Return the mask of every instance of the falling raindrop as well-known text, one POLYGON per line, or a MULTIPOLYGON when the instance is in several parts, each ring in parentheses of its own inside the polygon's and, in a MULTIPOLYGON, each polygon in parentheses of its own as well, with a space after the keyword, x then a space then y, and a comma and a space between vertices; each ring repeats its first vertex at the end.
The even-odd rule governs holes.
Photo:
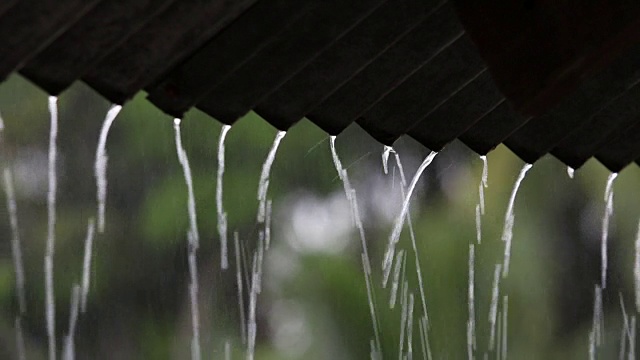
POLYGON ((94 169, 94 175, 96 179, 97 187, 97 201, 98 211, 97 209, 98 229, 99 233, 103 233, 105 226, 105 209, 107 194, 107 167, 108 159, 106 151, 106 145, 108 134, 115 119, 123 107, 114 104, 109 109, 105 117, 99 137, 98 148, 97 146, 94 169))
POLYGON ((493 352, 495 341, 495 334, 496 326, 498 311, 498 305, 500 289, 500 275, 502 267, 502 264, 496 264, 495 267, 493 280, 492 287, 492 295, 489 313, 490 334, 489 345, 489 350, 493 352))
POLYGON ((635 297, 636 308, 636 312, 640 313, 640 222, 638 223, 638 229, 635 241, 635 250, 634 273, 635 297))
POLYGON ((467 344, 468 358, 472 360, 476 342, 475 325, 475 251, 474 244, 470 244, 469 247, 468 282, 468 317, 469 315, 467 326, 467 344))
POLYGON ((575 169, 569 166, 567 168, 567 173, 569 177, 569 178, 573 179, 573 177, 574 179, 575 169))

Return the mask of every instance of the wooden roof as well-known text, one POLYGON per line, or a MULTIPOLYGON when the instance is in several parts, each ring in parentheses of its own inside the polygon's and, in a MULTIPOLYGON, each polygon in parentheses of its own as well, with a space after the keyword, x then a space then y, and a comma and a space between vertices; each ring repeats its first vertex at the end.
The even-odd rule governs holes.
POLYGON ((529 164, 549 153, 576 169, 593 156, 615 172, 640 158, 640 27, 636 25, 640 4, 629 0, 598 0, 576 5, 574 1, 525 1, 497 7, 491 1, 391 0, 26 0, 6 0, 0 3, 0 80, 17 71, 52 95, 58 95, 76 81, 83 81, 113 103, 123 104, 141 90, 147 91, 149 101, 168 114, 179 118, 193 106, 230 125, 252 109, 277 128, 284 131, 305 117, 334 136, 355 121, 380 142, 390 145, 406 133, 432 150, 439 150, 457 138, 476 152, 484 155, 502 142, 529 164))

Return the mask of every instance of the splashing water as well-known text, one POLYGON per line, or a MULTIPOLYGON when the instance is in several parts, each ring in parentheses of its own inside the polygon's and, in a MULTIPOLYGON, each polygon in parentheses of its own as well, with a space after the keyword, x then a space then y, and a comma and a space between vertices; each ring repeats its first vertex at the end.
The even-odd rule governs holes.
POLYGON ((90 278, 90 274, 92 254, 93 243, 95 230, 95 222, 92 218, 88 220, 87 231, 85 241, 82 276, 81 285, 81 309, 82 313, 86 312, 88 294, 89 292, 90 278))
POLYGON ((473 359, 474 350, 476 345, 475 322, 475 249, 474 244, 469 244, 468 285, 468 316, 469 316, 467 324, 467 343, 468 359, 473 359))
POLYGON ((515 201, 519 188, 527 173, 532 166, 532 164, 525 164, 521 170, 513 188, 508 205, 505 217, 505 223, 502 236, 502 241, 505 242, 505 249, 503 265, 503 277, 505 278, 508 276, 509 270, 513 233, 513 229, 515 218, 514 209, 515 201))
POLYGON ((260 224, 265 221, 266 211, 266 205, 269 182, 270 171, 273 163, 280 143, 286 134, 286 131, 279 131, 276 135, 271 148, 265 161, 263 164, 259 182, 257 198, 259 201, 259 206, 257 220, 260 224))
POLYGON ((63 348, 62 358, 65 360, 71 360, 75 359, 75 339, 76 325, 78 316, 80 301, 80 296, 81 290, 79 284, 74 284, 71 294, 71 300, 69 320, 69 329, 68 333, 65 337, 63 348))
POLYGON ((362 248, 362 261, 367 289, 367 293, 369 305, 373 326, 375 339, 372 348, 372 358, 379 358, 382 354, 378 320, 376 312, 375 296, 371 282, 371 269, 370 260, 368 252, 364 229, 358 208, 356 193, 350 183, 347 172, 343 167, 341 162, 337 154, 335 144, 336 136, 330 136, 330 149, 335 167, 339 177, 342 182, 346 197, 350 204, 351 208, 352 217, 359 232, 362 248))
POLYGON ((174 120, 175 140, 178 159, 182 167, 187 188, 188 194, 188 211, 190 228, 187 234, 188 240, 188 257, 190 280, 189 290, 190 294, 192 325, 192 359, 200 359, 201 354, 200 350, 199 333, 200 322, 199 317, 198 290, 197 251, 199 244, 199 235, 197 227, 196 206, 191 171, 187 155, 181 140, 180 126, 181 120, 177 118, 174 120))
POLYGON ((573 179, 575 174, 575 169, 569 166, 567 168, 567 173, 570 179, 573 179))
POLYGON ((106 174, 107 170, 108 157, 106 151, 106 144, 108 135, 111 127, 115 119, 121 110, 122 106, 113 104, 110 108, 107 113, 104 120, 99 137, 99 140, 96 152, 94 170, 94 175, 96 179, 97 189, 97 211, 98 229, 99 233, 103 233, 105 226, 105 210, 107 194, 107 178, 106 174))
POLYGON ((218 146, 218 168, 217 172, 216 195, 217 221, 217 228, 220 239, 221 251, 221 267, 224 271, 228 268, 227 243, 227 216, 223 207, 223 178, 225 167, 225 139, 228 132, 232 127, 229 125, 223 125, 221 131, 218 146))
POLYGON ((635 297, 636 310, 640 314, 640 222, 638 223, 638 229, 635 241, 635 249, 634 272, 635 297))
POLYGON ((405 197, 403 200, 403 204, 402 209, 395 221, 394 226, 385 254, 383 262, 383 287, 385 287, 388 280, 388 276, 391 269, 392 264, 395 251, 395 247, 399 239, 409 208, 411 196, 417 184, 417 183, 425 169, 429 166, 438 153, 433 150, 423 161, 417 170, 410 184, 405 197))
POLYGON ((610 218, 613 213, 613 184, 619 173, 611 173, 608 178, 605 190, 604 199, 606 204, 605 211, 602 222, 601 245, 601 288, 606 289, 606 277, 608 261, 608 239, 610 218))
POLYGON ((57 157, 58 110, 57 105, 57 97, 51 95, 48 99, 48 104, 50 115, 50 131, 49 142, 48 165, 48 194, 47 198, 48 220, 46 245, 46 249, 44 263, 47 330, 48 341, 49 359, 56 360, 55 316, 55 303, 53 265, 53 260, 55 244, 56 207, 57 175, 56 171, 57 157))

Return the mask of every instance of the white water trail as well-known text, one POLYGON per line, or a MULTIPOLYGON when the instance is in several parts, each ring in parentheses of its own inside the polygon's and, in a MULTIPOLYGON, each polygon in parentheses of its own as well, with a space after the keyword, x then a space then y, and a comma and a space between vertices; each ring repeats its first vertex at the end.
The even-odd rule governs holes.
MULTIPOLYGON (((416 274, 418 280, 418 284, 420 292, 420 296, 425 324, 425 337, 422 341, 426 342, 426 346, 429 351, 427 354, 429 359, 431 359, 430 346, 428 342, 428 330, 429 328, 428 323, 429 319, 428 314, 424 283, 422 275, 422 271, 418 249, 412 222, 411 215, 407 213, 407 222, 409 229, 411 243, 414 254, 414 258, 416 274)), ((407 197, 405 191, 407 184, 403 166, 399 154, 395 151, 393 151, 397 166, 400 174, 401 184, 401 194, 404 202, 407 197)))
POLYGON ((405 332, 407 328, 408 308, 408 284, 405 280, 404 284, 401 302, 401 317, 400 326, 399 349, 399 360, 403 360, 405 337, 405 332))
POLYGON ((636 312, 640 313, 640 221, 639 221, 637 234, 635 241, 635 249, 634 270, 635 300, 636 308, 636 312))
POLYGON ((570 179, 573 179, 575 174, 575 169, 569 166, 567 168, 567 173, 570 179))
POLYGON ((18 360, 26 360, 26 350, 24 338, 24 333, 22 327, 21 321, 21 317, 17 316, 15 320, 16 342, 17 356, 18 360))
POLYGON ((337 154, 335 144, 336 136, 330 136, 330 148, 335 168, 341 181, 342 181, 345 194, 350 204, 352 216, 359 233, 362 246, 362 260, 367 290, 367 294, 374 332, 375 340, 375 349, 376 357, 381 356, 381 344, 379 330, 379 324, 376 309, 375 296, 371 282, 371 266, 368 252, 363 223, 360 216, 355 189, 353 189, 350 183, 347 172, 343 167, 341 162, 337 154))
POLYGON ((81 285, 81 312, 84 313, 86 312, 90 281, 90 276, 92 255, 93 243, 95 231, 95 222, 93 218, 90 218, 88 222, 87 229, 87 233, 85 239, 82 276, 81 285))
POLYGON ((475 248, 474 244, 469 244, 468 276, 468 314, 467 337, 467 343, 468 359, 473 359, 474 350, 476 346, 475 321, 475 248))
POLYGON ((502 319, 502 312, 500 312, 497 317, 497 341, 498 343, 496 347, 496 359, 501 360, 502 360, 501 354, 502 346, 502 324, 503 326, 502 319))
POLYGON ((392 151, 395 153, 395 152, 392 147, 388 146, 385 145, 383 149, 382 158, 383 170, 385 175, 388 174, 388 160, 389 156, 392 151))
POLYGON ((14 268, 19 310, 20 315, 24 315, 26 311, 25 282, 25 277, 21 242, 19 232, 17 210, 17 206, 14 189, 12 173, 9 168, 4 168, 4 191, 6 195, 7 208, 9 216, 11 233, 11 246, 14 268))
POLYGON ((48 217, 46 247, 44 263, 45 285, 45 299, 49 360, 55 360, 57 356, 55 330, 55 305, 53 261, 55 245, 56 205, 57 179, 57 174, 56 170, 57 160, 58 109, 57 104, 57 97, 51 95, 48 99, 48 104, 50 115, 50 129, 49 142, 48 165, 48 190, 47 203, 48 217))
POLYGON ((492 295, 489 313, 490 334, 489 345, 489 350, 493 352, 495 341, 495 334, 496 326, 498 311, 498 307, 500 288, 500 275, 502 267, 502 264, 496 264, 495 267, 492 288, 492 295))
POLYGON ((107 191, 107 170, 108 158, 106 148, 107 138, 111 127, 115 119, 123 107, 115 104, 111 106, 106 115, 100 132, 98 144, 95 157, 94 174, 97 186, 97 210, 98 232, 103 234, 105 226, 105 218, 107 191))
POLYGON ((604 198, 606 204, 605 211, 602 222, 601 245, 601 288, 606 289, 606 278, 608 263, 608 240, 610 219, 613 213, 613 184, 619 173, 611 173, 608 178, 604 198))
POLYGON ((502 241, 505 242, 505 248, 503 266, 503 277, 505 278, 508 276, 510 263, 511 252, 513 233, 513 229, 515 218, 514 210, 515 200, 520 186, 528 171, 532 166, 532 164, 525 164, 523 168, 522 168, 516 181, 510 197, 505 217, 505 223, 502 235, 502 241))
POLYGON ((239 313, 240 317, 241 331, 241 336, 242 344, 247 344, 247 339, 246 328, 244 327, 245 321, 245 315, 244 296, 243 292, 242 269, 242 262, 240 254, 239 235, 237 231, 234 234, 234 246, 235 250, 236 272, 236 276, 238 296, 239 313))
POLYGON ((257 307, 257 297, 260 292, 262 271, 261 263, 263 255, 264 247, 260 240, 258 246, 254 254, 252 264, 252 273, 251 286, 249 300, 249 314, 247 322, 248 345, 247 346, 247 360, 253 360, 255 356, 255 350, 257 331, 256 313, 257 307))
POLYGON ((218 164, 217 174, 216 191, 217 224, 217 228, 220 239, 221 253, 221 269, 226 270, 228 266, 227 229, 227 215, 223 207, 223 177, 225 169, 225 139, 228 132, 232 127, 229 125, 222 125, 218 146, 218 152, 217 156, 218 164))
POLYGON ((271 236, 271 222, 272 206, 272 202, 273 201, 269 200, 266 202, 265 221, 264 235, 265 239, 265 249, 268 250, 270 246, 271 236))
POLYGON ((75 359, 75 340, 76 326, 78 315, 80 303, 81 290, 80 285, 74 284, 71 295, 71 299, 69 321, 69 329, 67 334, 65 337, 65 341, 63 345, 63 349, 62 358, 65 360, 71 360, 75 359))
POLYGON ((390 295, 389 306, 392 310, 395 306, 397 297, 398 287, 400 281, 400 277, 401 271, 405 269, 406 259, 403 260, 404 250, 400 250, 397 255, 394 268, 394 273, 391 291, 390 295))
POLYGON ((636 316, 634 315, 630 317, 629 334, 629 345, 628 360, 635 360, 636 358, 636 350, 635 352, 636 346, 636 316))
POLYGON ((488 187, 488 163, 486 155, 479 156, 483 162, 483 166, 480 184, 479 185, 479 201, 477 205, 475 210, 476 232, 476 240, 478 244, 481 244, 482 236, 482 217, 485 213, 485 202, 484 189, 488 187))
POLYGON ((503 323, 502 328, 502 350, 501 354, 503 359, 507 359, 508 341, 508 295, 503 295, 503 302, 502 309, 503 313, 502 318, 503 323))
POLYGON ((259 205, 257 219, 258 223, 263 223, 265 220, 267 195, 269 183, 270 172, 280 143, 286 134, 286 131, 279 131, 276 135, 268 155, 263 164, 259 182, 257 198, 259 201, 259 205))
POLYGON ((629 318, 627 314, 622 293, 619 291, 619 300, 620 304, 621 312, 623 316, 623 323, 620 340, 619 355, 619 360, 624 360, 626 353, 626 343, 628 339, 629 331, 629 318))
POLYGON ((438 153, 433 150, 423 161, 417 170, 410 184, 403 202, 402 210, 395 221, 393 230, 391 236, 389 237, 389 241, 383 262, 383 287, 386 287, 394 256, 395 251, 395 247, 398 242, 409 208, 411 197, 419 179, 424 171, 431 163, 438 153))
POLYGON ((484 191, 488 186, 488 160, 485 154, 479 157, 483 162, 483 167, 482 171, 481 182, 479 186, 479 204, 481 216, 485 214, 485 200, 484 191))
POLYGON ((414 297, 413 293, 410 293, 409 296, 408 312, 407 325, 407 350, 406 359, 412 359, 413 355, 413 323, 414 301, 414 297))
POLYGON ((188 241, 188 258, 190 281, 189 287, 192 324, 192 338, 191 351, 192 359, 197 360, 201 358, 200 343, 200 325, 199 312, 198 289, 197 252, 199 246, 199 234, 197 226, 197 218, 192 176, 187 154, 182 144, 180 128, 181 119, 175 118, 174 123, 176 149, 178 159, 182 167, 187 188, 188 198, 188 212, 190 228, 187 233, 188 241))

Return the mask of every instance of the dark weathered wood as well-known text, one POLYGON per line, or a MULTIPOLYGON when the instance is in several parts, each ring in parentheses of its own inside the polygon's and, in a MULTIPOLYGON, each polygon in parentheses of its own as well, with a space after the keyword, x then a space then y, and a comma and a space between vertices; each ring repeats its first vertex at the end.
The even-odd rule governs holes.
POLYGON ((146 86, 155 81, 165 72, 177 63, 183 60, 255 2, 255 0, 222 0, 216 1, 182 0, 174 3, 144 26, 139 31, 98 63, 82 80, 112 102, 121 104, 146 86))
POLYGON ((326 49, 334 42, 349 31, 384 2, 380 0, 359 0, 355 1, 333 0, 321 0, 318 4, 294 23, 282 37, 265 48, 207 95, 197 106, 200 110, 225 123, 232 123, 248 112, 326 49))
POLYGON ((357 26, 259 104, 254 111, 280 129, 287 129, 301 119, 314 107, 370 63, 398 39, 409 31, 423 19, 435 11, 439 5, 437 0, 395 0, 386 2, 357 26))
POLYGON ((530 115, 541 115, 557 103, 579 85, 582 79, 610 63, 623 51, 640 40, 640 2, 633 0, 599 0, 585 1, 563 0, 513 1, 502 2, 483 0, 454 0, 461 19, 470 35, 477 43, 481 53, 485 58, 500 88, 515 105, 516 109, 530 115))
POLYGON ((496 87, 489 73, 485 71, 476 79, 446 102, 432 111, 411 129, 408 134, 432 150, 439 151, 447 144, 458 137, 484 116, 504 101, 504 96, 496 87))
POLYGON ((624 129, 620 129, 614 132, 610 137, 610 139, 604 147, 596 153, 595 157, 612 172, 619 172, 640 156, 640 122, 638 122, 631 127, 624 129))
POLYGON ((472 126, 459 136, 459 139, 472 150, 481 155, 485 155, 496 147, 501 143, 511 134, 526 123, 529 119, 516 112, 508 101, 503 101, 496 108, 492 109, 472 126))
POLYGON ((506 140, 505 144, 518 155, 524 158, 529 162, 533 162, 547 153, 560 143, 583 124, 588 121, 592 114, 601 109, 627 89, 635 80, 633 76, 638 70, 640 58, 640 47, 635 47, 627 54, 594 76, 588 79, 573 93, 565 98, 562 102, 547 113, 533 119, 506 140))
POLYGON ((293 0, 272 0, 268 1, 259 1, 218 34, 188 59, 174 69, 158 84, 147 89, 149 93, 149 100, 165 112, 175 117, 180 117, 193 106, 210 90, 218 85, 253 56, 263 48, 278 38, 290 23, 294 22, 312 6, 316 6, 316 2, 293 0))
POLYGON ((70 27, 88 11, 97 4, 99 0, 23 0, 7 9, 0 18, 0 67, 0 80, 19 68, 40 50, 45 47, 70 27))
POLYGON ((36 83, 51 94, 58 95, 87 72, 92 66, 139 29, 152 18, 167 7, 173 0, 107 0, 101 2, 86 14, 76 23, 25 65, 20 72, 23 76, 36 83))
POLYGON ((457 92, 464 88, 478 76, 485 72, 485 64, 478 55, 474 46, 468 37, 463 37, 438 52, 430 61, 426 63, 408 79, 399 85, 365 113, 358 118, 358 124, 380 142, 390 145, 403 135, 417 122, 441 103, 446 101, 457 92))
MULTIPOLYGON (((640 86, 636 83, 627 91, 609 103, 605 107, 594 114, 581 126, 551 152, 555 156, 562 161, 575 169, 579 168, 601 148, 609 146, 607 142, 611 134, 617 131, 624 131, 640 120, 640 86)), ((635 75, 640 77, 640 73, 635 75)))
POLYGON ((307 117, 323 129, 331 134, 338 134, 353 122, 359 116, 414 73, 424 64, 429 61, 431 56, 442 48, 462 37, 464 32, 456 17, 452 7, 447 3, 387 50, 369 65, 337 90, 309 113, 307 117))

